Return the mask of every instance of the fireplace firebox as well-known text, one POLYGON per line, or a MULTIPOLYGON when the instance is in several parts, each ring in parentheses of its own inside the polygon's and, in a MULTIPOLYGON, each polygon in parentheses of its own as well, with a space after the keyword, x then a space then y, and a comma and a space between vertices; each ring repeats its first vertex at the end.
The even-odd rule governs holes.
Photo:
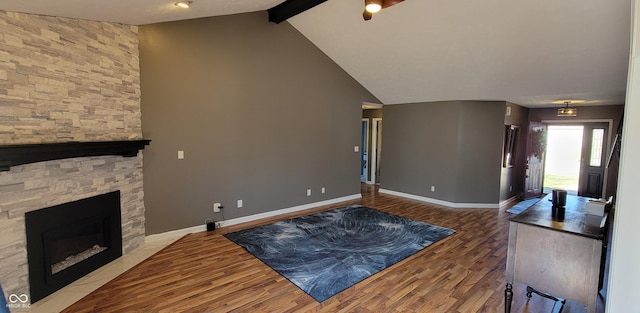
POLYGON ((109 193, 29 212, 25 213, 30 290, 32 303, 37 301, 56 291, 96 269, 116 259, 122 255, 122 241, 120 191, 114 191, 109 193))

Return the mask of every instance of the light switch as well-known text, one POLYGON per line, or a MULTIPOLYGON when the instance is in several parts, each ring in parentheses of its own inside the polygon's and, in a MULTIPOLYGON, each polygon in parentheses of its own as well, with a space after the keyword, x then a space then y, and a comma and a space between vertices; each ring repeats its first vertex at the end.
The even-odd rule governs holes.
POLYGON ((354 152, 359 152, 359 146, 354 146, 354 152))
POLYGON ((178 159, 184 159, 184 151, 180 150, 179 150, 177 154, 178 159))

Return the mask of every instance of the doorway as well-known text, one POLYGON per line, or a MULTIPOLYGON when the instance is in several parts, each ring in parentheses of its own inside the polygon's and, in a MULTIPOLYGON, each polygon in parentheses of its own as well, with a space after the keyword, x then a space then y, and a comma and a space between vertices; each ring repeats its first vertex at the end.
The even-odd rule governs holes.
POLYGON ((546 159, 544 166, 544 193, 549 193, 554 189, 561 189, 566 190, 570 194, 577 195, 579 182, 584 126, 580 125, 549 125, 547 129, 546 159))
POLYGON ((572 124, 558 125, 548 125, 547 130, 547 135, 543 182, 545 194, 554 189, 565 189, 570 194, 595 198, 603 197, 605 177, 605 151, 607 146, 610 123, 604 122, 585 122, 572 124))
POLYGON ((362 137, 361 145, 362 149, 361 150, 361 167, 360 174, 361 172, 360 182, 367 182, 368 172, 368 165, 367 167, 369 157, 368 153, 369 143, 369 119, 363 118, 361 128, 361 139, 362 137))
POLYGON ((382 140, 382 118, 372 118, 372 143, 371 148, 370 177, 369 184, 376 184, 380 182, 379 177, 380 160, 380 156, 382 140))
POLYGON ((368 184, 376 184, 380 182, 380 166, 381 156, 382 134, 382 104, 363 104, 362 107, 362 130, 361 128, 362 147, 361 182, 368 184))

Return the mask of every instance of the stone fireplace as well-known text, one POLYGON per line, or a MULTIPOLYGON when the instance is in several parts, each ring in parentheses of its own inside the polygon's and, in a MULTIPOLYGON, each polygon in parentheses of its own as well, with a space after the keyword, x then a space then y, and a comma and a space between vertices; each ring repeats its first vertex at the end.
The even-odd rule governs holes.
MULTIPOLYGON (((140 245, 140 237, 144 235, 144 213, 130 205, 139 205, 142 200, 139 151, 149 144, 151 140, 130 140, 124 141, 81 142, 11 145, 0 145, 0 192, 8 186, 7 182, 14 181, 13 192, 0 200, 0 205, 10 218, 5 222, 0 214, 0 225, 14 225, 16 229, 24 228, 24 232, 10 232, 7 237, 19 239, 17 250, 21 252, 26 248, 29 286, 24 289, 30 289, 31 301, 35 302, 122 255, 123 249, 129 251, 140 245), (54 206, 46 201, 35 201, 39 199, 55 200, 54 206), (137 185, 135 196, 129 188, 137 185), (130 230, 129 223, 133 221, 136 229, 130 230), (54 190, 66 191, 66 195, 58 194, 54 190), (12 175, 24 169, 24 175, 12 175), (131 164, 134 168, 121 167, 127 163, 131 164), (117 155, 113 161, 122 163, 107 163, 117 155), (122 189, 126 198, 121 197, 122 189), (78 192, 74 197, 72 190, 78 192), (137 200, 131 202, 134 195, 137 200), (58 171, 65 168, 69 171, 58 171)), ((11 257, 0 249, 0 260, 11 257)))
MULTIPOLYGON (((52 143, 128 141, 142 139, 140 99, 140 78, 137 27, 129 25, 0 11, 0 44, 3 48, 3 60, 0 64, 0 146, 52 143)), ((87 154, 80 156, 71 154, 59 159, 42 159, 27 163, 0 164, 0 275, 0 282, 6 294, 30 294, 30 280, 25 219, 26 213, 113 192, 120 191, 120 224, 122 244, 121 253, 127 254, 144 244, 145 230, 142 153, 130 154, 87 154)))
POLYGON ((120 192, 120 224, 122 244, 121 253, 126 254, 143 245, 145 236, 142 170, 142 153, 135 157, 109 156, 83 157, 34 163, 13 167, 10 171, 0 172, 0 257, 2 286, 7 294, 30 294, 30 276, 27 252, 27 233, 25 217, 27 213, 116 191, 120 192))

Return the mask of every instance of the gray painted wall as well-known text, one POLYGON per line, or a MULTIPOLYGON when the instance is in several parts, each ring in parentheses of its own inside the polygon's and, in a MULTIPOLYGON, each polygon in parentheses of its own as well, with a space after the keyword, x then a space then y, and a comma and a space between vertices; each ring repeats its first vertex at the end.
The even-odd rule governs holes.
POLYGON ((498 203, 500 186, 500 173, 503 133, 505 102, 477 101, 448 101, 442 102, 418 103, 384 106, 383 111, 384 121, 383 134, 384 146, 381 159, 381 188, 456 203, 498 203), (430 186, 435 186, 435 192, 430 192, 430 186))
POLYGON ((353 147, 360 144, 361 102, 380 102, 369 93, 288 23, 274 24, 268 22, 266 12, 252 13, 141 26, 139 30, 143 128, 144 137, 154 141, 145 151, 144 174, 147 235, 204 224, 205 219, 213 216, 219 221, 223 216, 212 213, 212 203, 223 202, 226 220, 351 195, 359 194, 359 155, 353 147), (177 160, 177 150, 184 150, 184 160, 177 160), (244 200, 244 208, 235 208, 238 199, 244 200), (307 188, 312 188, 312 196, 306 197, 307 188), (320 194, 320 187, 326 187, 326 194, 320 194))
POLYGON ((504 101, 499 102, 461 101, 460 128, 458 144, 457 185, 455 203, 499 203, 500 173, 502 160, 505 105, 504 101))

